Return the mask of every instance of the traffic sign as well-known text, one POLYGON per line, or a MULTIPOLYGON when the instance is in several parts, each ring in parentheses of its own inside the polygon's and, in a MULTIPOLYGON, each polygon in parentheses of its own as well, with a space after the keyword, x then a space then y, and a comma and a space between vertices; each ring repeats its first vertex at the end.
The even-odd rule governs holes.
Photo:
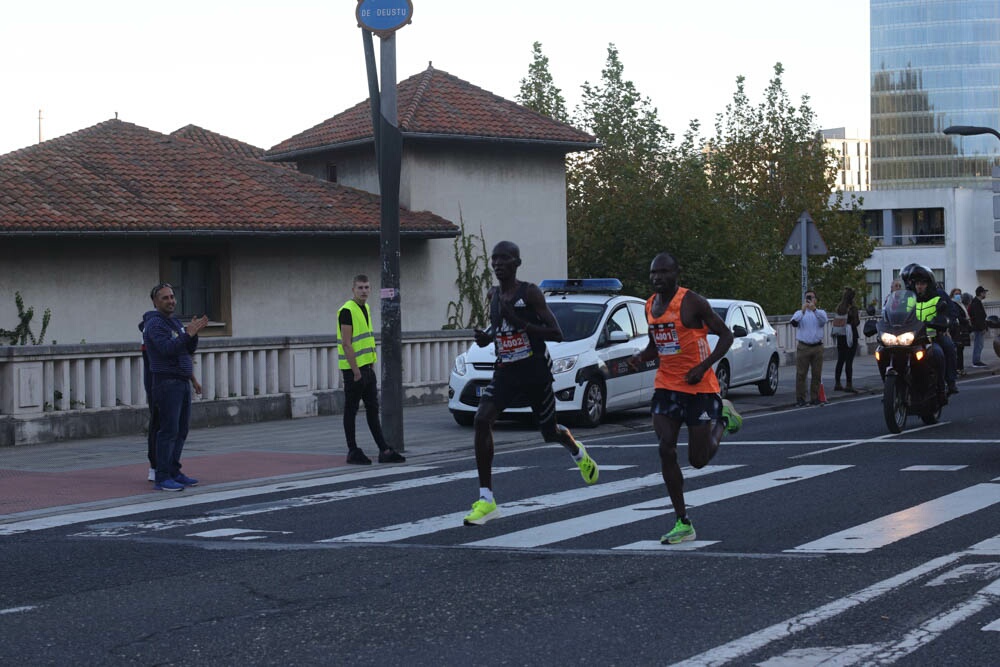
POLYGON ((356 15, 359 27, 366 29, 382 38, 386 38, 403 26, 411 22, 413 8, 411 0, 358 0, 356 15))
POLYGON ((803 254, 803 225, 805 225, 805 242, 808 255, 828 255, 828 249, 815 223, 808 212, 803 212, 799 218, 791 234, 782 251, 784 255, 795 256, 803 254))

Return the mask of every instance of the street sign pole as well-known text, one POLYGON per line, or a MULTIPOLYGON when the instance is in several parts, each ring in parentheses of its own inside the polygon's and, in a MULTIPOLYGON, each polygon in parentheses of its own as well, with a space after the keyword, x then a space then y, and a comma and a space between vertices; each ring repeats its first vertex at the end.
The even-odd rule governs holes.
POLYGON ((804 303, 805 298, 805 294, 808 289, 808 226, 802 223, 801 228, 801 286, 800 303, 804 303))
POLYGON ((401 168, 402 136, 398 127, 395 31, 410 22, 412 14, 412 0, 359 0, 355 15, 362 29, 369 83, 380 200, 381 316, 381 336, 382 424, 385 437, 390 446, 400 452, 405 451, 403 408, 400 275, 400 238, 399 197, 401 168), (380 37, 381 93, 378 92, 378 75, 375 71, 372 32, 380 37))
POLYGON ((815 223, 807 211, 804 211, 798 219, 782 252, 785 256, 801 256, 801 292, 800 297, 804 302, 805 292, 809 289, 808 280, 808 255, 828 255, 828 250, 815 223))

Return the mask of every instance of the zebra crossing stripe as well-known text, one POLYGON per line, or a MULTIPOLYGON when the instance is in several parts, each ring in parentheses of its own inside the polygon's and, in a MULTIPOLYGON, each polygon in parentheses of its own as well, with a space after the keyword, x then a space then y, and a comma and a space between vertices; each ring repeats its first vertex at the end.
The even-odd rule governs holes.
MULTIPOLYGON (((465 546, 482 546, 512 548, 533 548, 575 538, 582 535, 665 515, 671 506, 669 499, 650 501, 586 515, 468 543, 465 546)), ((700 506, 847 469, 851 465, 800 465, 744 479, 732 481, 686 493, 685 497, 690 506, 700 506)), ((689 479, 694 475, 685 473, 685 477, 689 479)))
MULTIPOLYGON (((530 512, 565 507, 571 504, 632 491, 663 484, 660 472, 637 478, 606 483, 533 497, 507 503, 499 503, 503 518, 530 512)), ((466 511, 462 511, 331 538, 319 540, 320 543, 343 543, 352 542, 383 543, 403 540, 454 528, 461 528, 466 511)), ((689 478, 742 467, 738 465, 709 466, 700 470, 685 470, 685 476, 689 478)))
POLYGON ((975 485, 915 506, 827 536, 785 551, 789 553, 848 553, 855 554, 866 553, 949 521, 993 505, 1000 502, 1000 485, 989 483, 975 485))
MULTIPOLYGON (((162 531, 274 512, 282 510, 308 507, 383 493, 418 488, 477 477, 475 470, 411 479, 394 481, 374 486, 364 486, 304 496, 299 496, 286 499, 231 508, 208 514, 181 519, 163 520, 153 520, 144 522, 118 523, 103 526, 99 525, 88 531, 74 534, 74 536, 93 537, 119 537, 146 532, 162 531)), ((495 475, 522 469, 515 467, 501 467, 494 470, 495 475)), ((395 468, 402 471, 406 468, 395 468)))

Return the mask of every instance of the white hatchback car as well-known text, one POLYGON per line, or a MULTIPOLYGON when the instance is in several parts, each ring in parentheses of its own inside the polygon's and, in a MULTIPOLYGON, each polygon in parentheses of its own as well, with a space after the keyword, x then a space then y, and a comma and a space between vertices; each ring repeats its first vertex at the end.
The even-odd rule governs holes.
MULTIPOLYGON (((648 340, 643 299, 620 295, 621 283, 615 279, 571 279, 566 280, 545 280, 539 285, 545 294, 547 304, 559 323, 565 339, 560 343, 547 342, 547 349, 551 359, 557 412, 570 415, 574 422, 587 426, 597 426, 608 411, 649 406, 656 363, 652 362, 640 372, 630 369, 627 362, 632 355, 646 346, 648 340)), ((456 358, 449 381, 449 408, 458 424, 472 425, 482 391, 492 379, 496 357, 493 345, 480 348, 474 342, 467 351, 456 358)), ((516 400, 504 413, 531 413, 526 400, 516 400)))
MULTIPOLYGON (((774 394, 778 387, 780 362, 776 331, 769 323, 763 310, 756 302, 713 298, 708 300, 713 309, 734 333, 734 342, 724 358, 716 364, 715 370, 719 383, 721 396, 725 399, 730 388, 752 384, 756 385, 761 395, 769 396, 774 394)), ((713 349, 718 338, 711 333, 708 338, 713 349)))

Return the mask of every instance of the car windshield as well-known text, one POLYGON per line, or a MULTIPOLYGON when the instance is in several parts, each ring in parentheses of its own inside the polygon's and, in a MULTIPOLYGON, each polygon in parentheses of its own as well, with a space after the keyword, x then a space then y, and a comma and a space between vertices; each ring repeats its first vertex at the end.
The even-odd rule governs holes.
POLYGON ((548 302, 550 309, 558 322, 563 334, 564 341, 574 341, 586 338, 595 333, 605 309, 605 304, 579 303, 567 301, 548 302))

